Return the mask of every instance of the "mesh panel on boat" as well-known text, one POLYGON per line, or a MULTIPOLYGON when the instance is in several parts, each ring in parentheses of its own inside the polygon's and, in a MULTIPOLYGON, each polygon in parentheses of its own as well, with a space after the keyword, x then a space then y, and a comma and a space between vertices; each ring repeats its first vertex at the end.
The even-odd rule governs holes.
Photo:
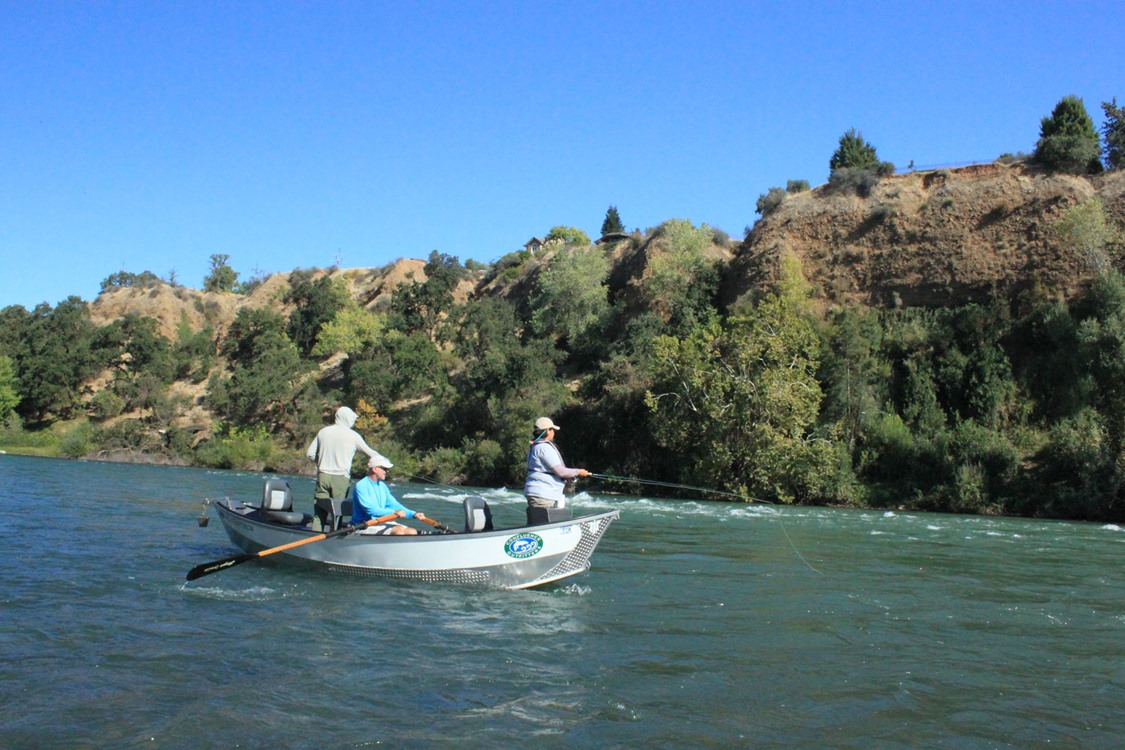
POLYGON ((589 559, 605 530, 616 516, 601 519, 592 532, 590 529, 591 523, 581 523, 582 538, 570 553, 557 565, 539 579, 556 579, 568 574, 587 570, 590 566, 589 559))
POLYGON ((417 580, 428 582, 484 584, 489 582, 490 574, 486 571, 466 569, 434 571, 408 571, 368 568, 339 565, 329 565, 329 570, 357 576, 388 579, 417 580))

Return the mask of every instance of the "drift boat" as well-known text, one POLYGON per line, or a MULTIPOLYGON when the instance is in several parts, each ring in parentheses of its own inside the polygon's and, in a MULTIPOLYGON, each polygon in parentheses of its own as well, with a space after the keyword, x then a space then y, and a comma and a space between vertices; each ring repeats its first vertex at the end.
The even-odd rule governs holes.
MULTIPOLYGON (((456 533, 444 526, 445 533, 423 533, 415 536, 365 535, 341 523, 343 517, 351 514, 348 500, 317 514, 323 522, 323 532, 314 528, 313 517, 292 511, 292 497, 287 482, 270 478, 266 483, 261 504, 252 505, 222 497, 212 503, 231 541, 247 554, 227 561, 232 564, 276 551, 284 560, 327 569, 331 572, 366 577, 471 584, 508 589, 522 589, 557 581, 589 570, 592 553, 610 524, 620 516, 618 510, 570 518, 568 509, 543 514, 544 524, 494 529, 487 501, 474 496, 464 500, 465 529, 456 533)), ((189 575, 189 580, 229 566, 222 561, 210 566, 200 566, 189 575)))

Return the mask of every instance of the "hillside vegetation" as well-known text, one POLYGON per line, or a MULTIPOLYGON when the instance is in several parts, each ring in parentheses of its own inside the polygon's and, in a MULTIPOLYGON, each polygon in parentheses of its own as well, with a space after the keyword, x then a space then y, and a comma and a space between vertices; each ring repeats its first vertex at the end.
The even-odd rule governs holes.
POLYGON ((303 448, 340 403, 354 406, 362 432, 407 475, 482 486, 520 485, 531 422, 543 413, 554 417, 568 462, 602 473, 713 488, 756 500, 1125 520, 1125 243, 1125 173, 1065 174, 1027 161, 945 170, 885 175, 858 190, 834 184, 770 195, 761 219, 739 243, 715 229, 676 218, 646 232, 612 232, 595 244, 577 230, 556 226, 542 246, 481 267, 435 252, 426 260, 402 260, 383 268, 297 270, 238 285, 223 256, 216 256, 206 292, 169 284, 149 274, 112 276, 96 300, 0 310, 0 413, 10 414, 0 445, 12 450, 293 472, 307 471, 303 448))

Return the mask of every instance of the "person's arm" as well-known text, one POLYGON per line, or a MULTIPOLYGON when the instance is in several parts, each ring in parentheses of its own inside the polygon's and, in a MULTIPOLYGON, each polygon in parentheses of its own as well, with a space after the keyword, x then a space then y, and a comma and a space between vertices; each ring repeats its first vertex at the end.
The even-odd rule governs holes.
POLYGON ((358 432, 352 431, 355 439, 356 449, 364 453, 370 458, 377 458, 391 463, 386 457, 366 444, 364 439, 358 432))
POLYGON ((319 435, 312 440, 312 441, 309 445, 306 453, 308 460, 314 463, 317 463, 319 444, 319 435))

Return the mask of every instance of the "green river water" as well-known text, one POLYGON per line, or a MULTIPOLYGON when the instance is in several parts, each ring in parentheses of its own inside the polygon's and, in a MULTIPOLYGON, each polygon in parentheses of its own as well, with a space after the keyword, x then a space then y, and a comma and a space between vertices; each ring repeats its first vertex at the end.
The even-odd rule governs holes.
MULTIPOLYGON (((732 504, 599 494, 597 482, 584 482, 570 504, 577 514, 617 507, 622 513, 594 554, 592 571, 547 588, 515 592, 347 578, 254 561, 185 585, 187 569, 236 552, 215 519, 204 529, 195 523, 204 496, 260 496, 262 475, 1 456, 0 501, 10 521, 0 553, 0 746, 7 748, 337 748, 397 747, 784 748, 1118 748, 1125 695, 1125 531, 1118 525, 732 504)), ((458 527, 465 490, 399 482, 391 487, 406 504, 458 527)), ((498 525, 515 525, 523 515, 523 497, 503 489, 485 489, 498 525)), ((311 480, 289 476, 305 510, 311 510, 311 480)))

